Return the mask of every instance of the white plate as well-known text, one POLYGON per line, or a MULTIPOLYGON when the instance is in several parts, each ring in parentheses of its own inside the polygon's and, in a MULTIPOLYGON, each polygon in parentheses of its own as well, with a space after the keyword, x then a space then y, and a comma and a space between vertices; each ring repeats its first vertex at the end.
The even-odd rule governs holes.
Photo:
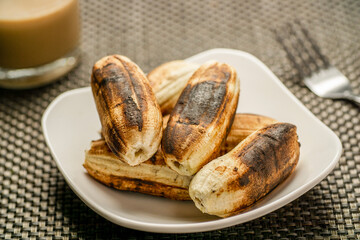
POLYGON ((214 230, 246 222, 267 214, 281 207, 299 197, 313 187, 329 174, 336 164, 342 152, 342 146, 337 136, 298 101, 270 70, 260 61, 250 54, 236 50, 224 49, 213 49, 194 56, 187 60, 198 63, 203 63, 209 60, 215 60, 228 63, 236 68, 241 82, 241 91, 238 112, 255 113, 272 117, 278 120, 295 124, 298 128, 298 133, 301 144, 301 151, 299 163, 294 173, 267 196, 247 211, 235 216, 223 219, 203 214, 195 207, 192 201, 177 201, 135 193, 118 191, 105 186, 91 178, 82 166, 84 159, 84 151, 89 148, 90 141, 99 138, 100 124, 90 88, 77 89, 65 93, 56 98, 49 106, 43 116, 42 125, 45 138, 59 169, 74 192, 92 209, 105 218, 115 223, 126 227, 144 231, 170 233, 181 233, 214 230))

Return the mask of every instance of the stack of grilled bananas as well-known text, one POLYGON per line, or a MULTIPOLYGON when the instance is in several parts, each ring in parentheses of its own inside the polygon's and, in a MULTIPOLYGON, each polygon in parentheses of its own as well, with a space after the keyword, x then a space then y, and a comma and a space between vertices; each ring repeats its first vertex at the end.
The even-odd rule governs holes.
POLYGON ((216 62, 208 62, 200 66, 186 61, 174 61, 163 64, 153 70, 146 76, 138 66, 125 56, 113 55, 102 58, 96 62, 92 70, 91 85, 94 98, 102 127, 100 139, 92 142, 90 149, 86 151, 84 166, 90 175, 102 183, 120 190, 134 191, 177 200, 193 200, 196 206, 204 213, 225 217, 239 213, 267 194, 293 172, 299 158, 300 146, 295 126, 289 123, 281 123, 269 117, 252 114, 236 113, 240 90, 240 81, 234 68, 227 64, 216 62))

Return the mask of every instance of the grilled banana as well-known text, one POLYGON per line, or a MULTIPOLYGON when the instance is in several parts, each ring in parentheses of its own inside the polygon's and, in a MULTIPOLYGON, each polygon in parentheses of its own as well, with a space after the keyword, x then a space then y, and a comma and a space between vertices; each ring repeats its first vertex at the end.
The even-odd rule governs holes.
POLYGON ((189 186, 189 193, 196 206, 204 213, 225 217, 239 213, 267 194, 293 172, 298 161, 299 157, 299 148, 298 137, 296 131, 296 126, 286 123, 277 123, 258 130, 249 136, 230 152, 212 161, 203 167, 194 177, 189 186))
POLYGON ((166 114, 171 112, 187 82, 191 76, 199 66, 197 64, 184 61, 180 60, 165 63, 152 70, 147 76, 149 80, 151 86, 154 92, 163 114, 166 114))
MULTIPOLYGON (((92 177, 105 184, 120 190, 134 191, 178 200, 190 200, 188 189, 192 176, 182 176, 168 167, 164 162, 161 147, 156 154, 148 160, 136 166, 130 166, 115 156, 108 147, 103 139, 92 141, 91 147, 86 153, 84 166, 92 177)), ((259 126, 264 126, 262 123, 266 122, 269 118, 263 116, 248 114, 236 114, 233 125, 226 141, 222 147, 221 152, 226 153, 230 148, 234 147, 243 139, 246 134, 250 134, 254 128, 254 125, 259 126), (231 142, 227 142, 230 136, 231 136, 231 142)), ((164 127, 166 126, 168 115, 163 117, 164 127)))
POLYGON ((191 178, 188 176, 181 176, 167 166, 163 159, 161 151, 158 152, 148 160, 136 166, 131 166, 117 158, 107 146, 103 139, 92 142, 90 150, 86 151, 84 166, 90 175, 99 181, 111 187, 121 190, 132 191, 179 200, 190 200, 188 192, 188 188, 191 178))
POLYGON ((159 147, 162 135, 162 115, 154 94, 146 77, 140 68, 128 58, 118 55, 111 55, 103 58, 95 63, 92 71, 91 84, 93 94, 102 127, 102 133, 106 142, 114 154, 130 165, 136 165, 147 160, 153 156, 159 147))
POLYGON ((228 65, 223 63, 214 62, 204 64, 193 74, 179 98, 170 116, 162 141, 162 147, 167 165, 180 174, 190 176, 196 173, 205 164, 216 157, 220 150, 221 145, 230 130, 235 114, 238 102, 240 88, 240 84, 235 69, 228 65))

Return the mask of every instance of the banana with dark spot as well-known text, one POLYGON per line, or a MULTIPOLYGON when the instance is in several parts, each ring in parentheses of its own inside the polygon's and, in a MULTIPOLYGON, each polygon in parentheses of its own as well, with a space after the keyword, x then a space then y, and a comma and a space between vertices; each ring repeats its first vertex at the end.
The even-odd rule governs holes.
POLYGON ((240 87, 240 83, 235 69, 224 63, 213 62, 204 64, 193 74, 179 98, 170 116, 162 141, 162 149, 164 153, 165 161, 168 166, 180 174, 189 176, 194 174, 204 165, 213 159, 218 155, 221 146, 231 128, 238 102, 240 87))
POLYGON ((276 123, 260 129, 253 133, 244 140, 230 152, 212 161, 206 165, 195 175, 190 184, 189 189, 190 196, 197 206, 202 212, 223 217, 234 215, 244 210, 263 197, 267 194, 291 174, 294 170, 299 159, 300 147, 296 130, 296 126, 288 123, 276 123))
POLYGON ((111 55, 103 58, 96 62, 92 70, 91 85, 94 98, 102 127, 102 133, 108 146, 115 155, 130 165, 137 165, 147 160, 153 156, 157 150, 160 144, 162 136, 162 117, 160 109, 146 76, 138 66, 126 57, 118 55, 111 55))

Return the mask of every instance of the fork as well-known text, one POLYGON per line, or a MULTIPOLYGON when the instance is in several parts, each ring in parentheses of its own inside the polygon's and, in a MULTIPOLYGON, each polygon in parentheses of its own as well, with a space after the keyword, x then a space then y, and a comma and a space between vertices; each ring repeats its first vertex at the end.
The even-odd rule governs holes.
POLYGON ((285 51, 288 58, 295 68, 299 73, 305 84, 309 89, 319 97, 335 99, 346 99, 352 101, 360 107, 360 97, 353 94, 348 78, 335 67, 331 65, 327 57, 323 55, 320 49, 308 32, 299 21, 295 21, 295 24, 288 24, 282 29, 273 30, 277 41, 285 51))

